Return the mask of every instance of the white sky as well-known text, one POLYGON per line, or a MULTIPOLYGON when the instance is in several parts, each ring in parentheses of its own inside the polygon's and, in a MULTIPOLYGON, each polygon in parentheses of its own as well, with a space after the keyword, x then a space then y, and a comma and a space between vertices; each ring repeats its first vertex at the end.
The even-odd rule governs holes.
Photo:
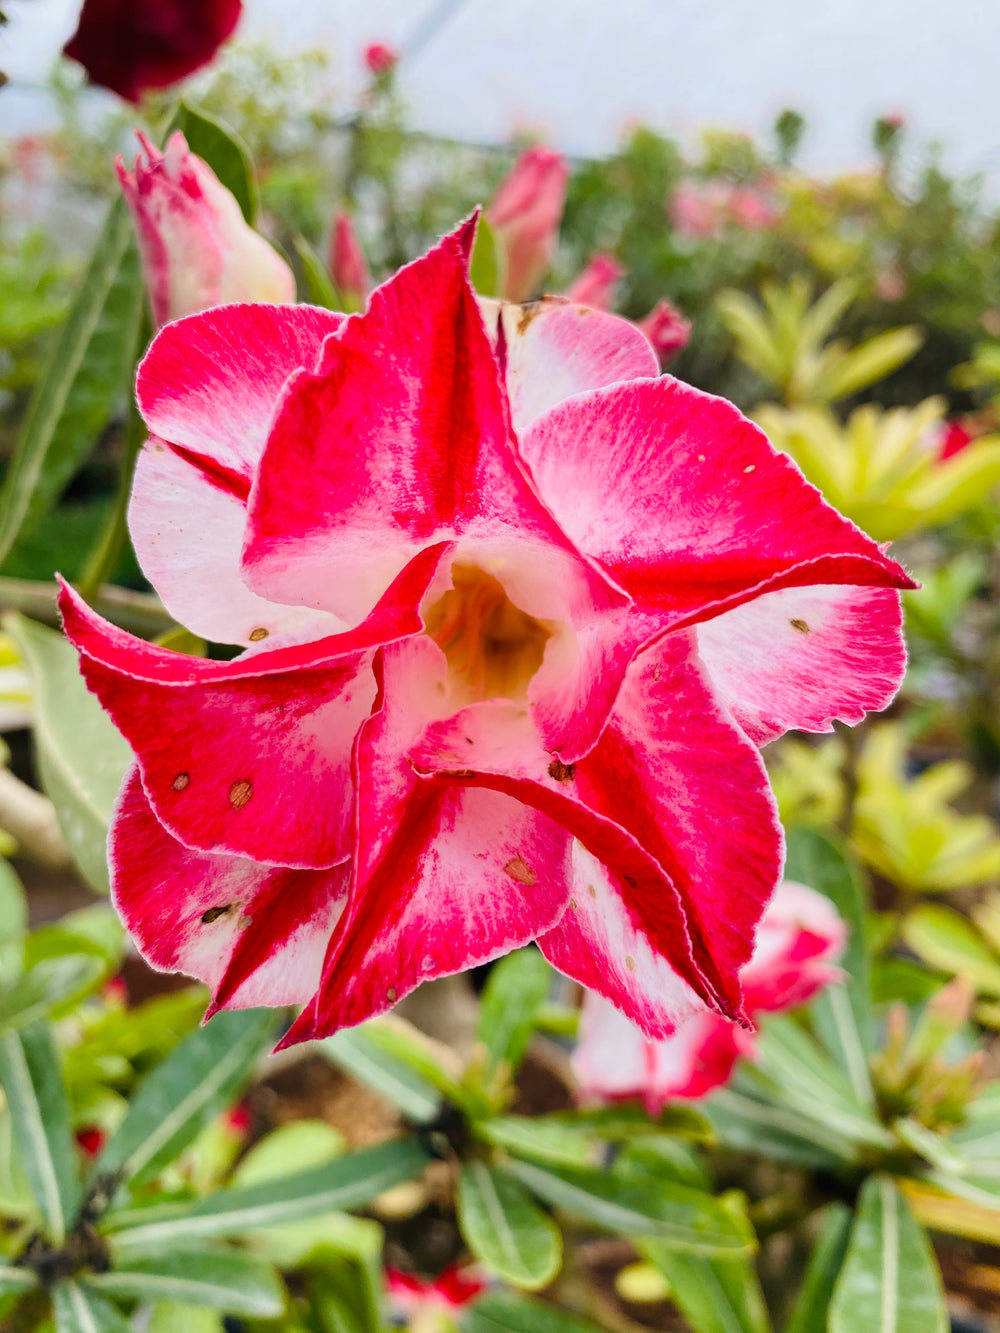
MULTIPOLYGON (((855 166, 869 156, 867 131, 874 114, 902 111, 920 139, 940 139, 952 166, 964 171, 987 171, 1000 181, 1000 116, 997 112, 997 70, 1000 65, 1000 6, 993 0, 694 0, 247 0, 241 32, 287 51, 320 45, 330 51, 338 90, 347 98, 358 85, 359 52, 372 39, 405 46, 434 12, 448 12, 434 36, 402 63, 399 79, 416 127, 480 141, 503 140, 520 127, 541 130, 556 146, 581 155, 608 151, 631 120, 686 136, 706 124, 763 131, 785 105, 802 110, 811 124, 804 159, 817 170, 855 166)), ((19 79, 39 83, 74 24, 80 0, 11 0, 9 32, 0 39, 0 64, 14 79, 14 87, 0 93, 0 133, 29 128, 24 119, 45 115, 42 98, 17 87, 19 79)))

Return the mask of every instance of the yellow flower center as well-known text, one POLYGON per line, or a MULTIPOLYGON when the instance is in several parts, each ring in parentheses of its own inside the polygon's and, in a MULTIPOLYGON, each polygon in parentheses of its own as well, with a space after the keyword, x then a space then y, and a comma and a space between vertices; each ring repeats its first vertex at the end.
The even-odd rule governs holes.
POLYGON ((449 680, 453 689, 469 703, 499 696, 518 701, 526 699, 528 684, 542 662, 545 646, 556 628, 529 615, 512 603, 499 580, 473 564, 457 563, 452 568, 453 586, 424 612, 427 633, 440 646, 447 660, 449 680))

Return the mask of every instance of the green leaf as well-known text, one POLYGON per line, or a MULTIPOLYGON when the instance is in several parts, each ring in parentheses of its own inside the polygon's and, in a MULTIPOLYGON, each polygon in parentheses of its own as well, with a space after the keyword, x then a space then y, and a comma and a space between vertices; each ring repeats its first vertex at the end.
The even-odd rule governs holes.
POLYGON ((518 1156, 572 1166, 586 1166, 594 1163, 595 1153, 593 1138, 585 1129, 571 1127, 562 1121, 554 1121, 546 1117, 534 1117, 509 1115, 482 1121, 476 1125, 476 1132, 487 1141, 518 1156))
POLYGON ((463 1333, 603 1333, 602 1329, 588 1320, 563 1308, 530 1298, 499 1290, 493 1290, 486 1293, 473 1305, 465 1311, 462 1322, 463 1333))
POLYGON ((106 972, 102 959, 80 954, 68 954, 44 960, 18 978, 11 986, 0 988, 0 1032, 17 1030, 30 1025, 47 1016, 52 1009, 64 1001, 81 997, 89 991, 106 972))
POLYGON ((221 122, 182 102, 171 128, 181 130, 191 151, 206 161, 220 181, 235 197, 247 223, 253 225, 256 216, 258 199, 248 150, 236 134, 221 122))
POLYGON ((478 220, 474 244, 470 261, 469 275, 473 287, 479 295, 496 298, 500 296, 500 255, 495 234, 483 213, 478 220))
POLYGON ((125 772, 132 759, 131 749, 83 682, 75 649, 62 635, 14 612, 3 616, 3 626, 15 640, 32 677, 35 706, 35 741, 42 786, 54 804, 59 824, 75 862, 92 888, 107 892, 106 838, 112 809, 125 772))
POLYGON ((440 1113, 441 1097, 432 1083, 373 1040, 367 1024, 356 1028, 345 1029, 317 1043, 315 1049, 352 1077, 372 1088, 391 1102, 409 1119, 418 1124, 433 1121, 440 1113))
POLYGON ((197 1249, 177 1249, 161 1254, 138 1257, 116 1256, 112 1271, 88 1276, 85 1285, 113 1297, 144 1300, 158 1299, 185 1302, 237 1314, 269 1318, 280 1316, 285 1304, 282 1286, 274 1269, 267 1263, 233 1249, 204 1247, 197 1249))
POLYGON ((147 1333, 224 1333, 223 1317, 218 1312, 189 1304, 164 1301, 153 1302, 147 1333))
POLYGON ((721 1259, 683 1253, 663 1243, 646 1240, 639 1244, 640 1251, 671 1285, 670 1298, 683 1313, 694 1333, 771 1333, 771 1326, 754 1265, 749 1258, 721 1259))
POLYGON ((147 1180, 189 1144, 209 1121, 231 1103, 251 1076, 255 1063, 272 1036, 274 1020, 271 1010, 247 1010, 218 1013, 209 1023, 188 1035, 167 1058, 142 1080, 132 1097, 127 1115, 94 1164, 92 1176, 121 1172, 125 1179, 147 1180))
POLYGON ((52 1302, 56 1333, 131 1333, 130 1325, 115 1307, 95 1292, 88 1290, 74 1279, 57 1283, 52 1293, 52 1302))
POLYGON ((459 1227, 466 1242, 475 1255, 491 1270, 514 1285, 530 1290, 536 1290, 548 1284, 558 1272, 562 1257, 562 1238, 558 1227, 529 1197, 515 1179, 505 1172, 480 1161, 470 1161, 463 1166, 459 1181, 457 1203, 459 1227))
POLYGON ((734 1215, 725 1203, 703 1192, 662 1179, 620 1177, 608 1171, 558 1168, 512 1159, 507 1164, 509 1172, 548 1203, 582 1219, 627 1236, 648 1236, 668 1241, 679 1247, 705 1253, 749 1251, 754 1239, 746 1220, 734 1215))
POLYGON ((25 938, 27 927, 27 904, 24 889, 14 870, 5 859, 0 858, 0 976, 8 981, 18 973, 23 965, 25 938))
POLYGON ((797 1109, 780 1104, 757 1088, 750 1087, 739 1074, 733 1084, 712 1094, 703 1105, 721 1141, 734 1150, 821 1169, 835 1169, 857 1159, 857 1144, 814 1119, 806 1117, 797 1109))
POLYGON ((309 303, 327 309, 337 311, 342 308, 337 291, 321 260, 314 249, 304 237, 299 236, 294 239, 293 245, 300 263, 306 298, 309 303))
POLYGON ((115 1234, 115 1247, 159 1251, 163 1246, 186 1243, 206 1237, 230 1236, 332 1211, 361 1207, 394 1185, 413 1178, 423 1170, 429 1160, 423 1150, 411 1141, 397 1140, 344 1157, 324 1167, 311 1169, 242 1189, 223 1190, 196 1203, 139 1208, 106 1214, 102 1228, 115 1234))
POLYGON ((853 1215, 845 1205, 834 1203, 826 1208, 821 1229, 795 1305, 784 1333, 827 1333, 829 1308, 836 1282, 846 1256, 853 1215))
POLYGON ((677 1102, 662 1109, 658 1116, 650 1117, 642 1106, 634 1103, 617 1103, 602 1107, 577 1108, 571 1111, 550 1114, 545 1119, 546 1124, 558 1125, 583 1131, 594 1137, 611 1142, 619 1142, 661 1131, 700 1141, 712 1140, 713 1132, 710 1121, 699 1109, 681 1102, 677 1102))
POLYGON ((240 1161, 232 1175, 231 1185, 245 1187, 288 1174, 290 1170, 322 1165, 342 1155, 346 1147, 343 1135, 325 1120, 303 1120, 289 1122, 276 1128, 255 1144, 240 1161))
POLYGON ((0 1038, 0 1080, 13 1122, 15 1139, 23 1168, 49 1237, 56 1244, 62 1244, 75 1218, 79 1197, 69 1108, 52 1033, 47 1025, 40 1024, 17 1032, 11 1032, 0 1038))
POLYGON ((96 442, 99 434, 129 391, 129 378, 135 360, 142 300, 137 251, 132 240, 132 224, 123 199, 119 198, 112 206, 68 316, 29 407, 0 494, 0 564, 6 559, 16 542, 44 517, 96 442))
POLYGON ((23 1293, 32 1289, 38 1285, 37 1277, 31 1269, 0 1264, 0 1296, 5 1296, 23 1293))
POLYGON ((905 918, 901 930, 903 940, 927 965, 939 971, 966 976, 980 993, 995 996, 1000 995, 1000 961, 964 915, 943 905, 925 904, 915 909, 905 918))
POLYGON ((548 995, 552 979, 552 969, 540 952, 532 946, 507 955, 493 967, 483 993, 477 1032, 479 1040, 485 1045, 493 1066, 505 1062, 514 1070, 519 1066, 533 1031, 541 1006, 548 995))
POLYGON ((829 1318, 828 1333, 947 1333, 948 1323, 940 1277, 930 1243, 891 1179, 882 1175, 870 1177, 863 1186, 848 1251, 834 1291, 829 1318))

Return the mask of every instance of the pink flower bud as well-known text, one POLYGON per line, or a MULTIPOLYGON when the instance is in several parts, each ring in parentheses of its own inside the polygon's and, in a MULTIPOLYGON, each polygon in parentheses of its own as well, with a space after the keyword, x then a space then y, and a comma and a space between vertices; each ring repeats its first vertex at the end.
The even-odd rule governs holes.
POLYGON ((364 304, 371 286, 370 276, 365 255, 357 238, 350 215, 341 211, 336 217, 331 238, 329 264, 331 274, 345 306, 352 309, 360 309, 364 304))
POLYGON ((373 43, 366 47, 363 56, 364 63, 369 72, 376 77, 386 76, 398 63, 399 55, 394 49, 384 43, 373 43))
POLYGON ((636 323, 649 340, 657 354, 661 368, 665 368, 672 358, 688 344, 693 326, 672 303, 661 299, 645 317, 636 323))
POLYGON ((487 212, 489 222, 495 232, 506 257, 505 279, 501 296, 512 301, 524 301, 535 292, 551 261, 564 206, 569 167, 562 155, 543 147, 535 147, 522 154, 498 190, 487 212))
POLYGON ((152 312, 157 326, 216 305, 235 302, 291 303, 296 296, 292 271, 269 243, 246 223, 235 197, 223 186, 205 162, 190 151, 182 133, 173 134, 162 154, 143 133, 136 131, 143 150, 130 173, 120 157, 115 166, 135 226, 152 312))
POLYGON ((624 270, 613 256, 603 253, 593 255, 587 266, 566 291, 567 298, 575 303, 603 311, 610 310, 613 303, 615 286, 624 274, 624 270))

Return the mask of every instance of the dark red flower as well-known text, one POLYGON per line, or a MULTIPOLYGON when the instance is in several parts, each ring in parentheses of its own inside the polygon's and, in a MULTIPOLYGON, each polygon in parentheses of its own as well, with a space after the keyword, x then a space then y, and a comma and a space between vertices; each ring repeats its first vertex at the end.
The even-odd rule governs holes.
POLYGON ((146 90, 168 87, 210 62, 223 42, 231 36, 241 15, 242 0, 85 0, 76 31, 63 50, 65 55, 83 65, 91 82, 110 89, 131 102, 138 102, 146 90))

